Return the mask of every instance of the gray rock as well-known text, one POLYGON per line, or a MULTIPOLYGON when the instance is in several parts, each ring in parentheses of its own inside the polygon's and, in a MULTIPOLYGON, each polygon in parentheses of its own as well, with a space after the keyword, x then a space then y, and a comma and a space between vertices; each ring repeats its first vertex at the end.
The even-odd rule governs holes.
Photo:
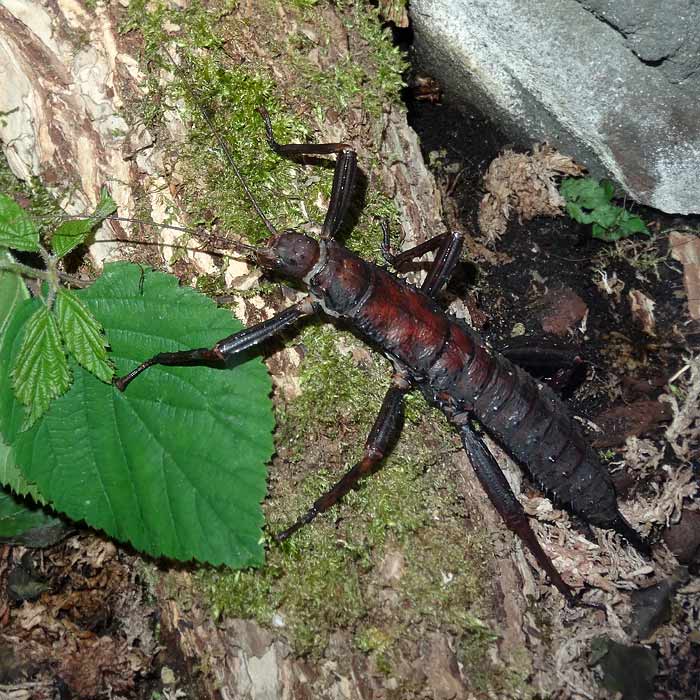
POLYGON ((581 5, 622 34, 625 45, 644 63, 657 67, 670 83, 680 83, 689 78, 697 78, 700 72, 700 7, 695 0, 668 0, 660 4, 657 0, 579 0, 581 5))
POLYGON ((700 4, 693 0, 674 0, 668 3, 594 0, 535 0, 525 3, 514 0, 413 0, 411 7, 418 57, 422 67, 440 79, 449 95, 493 117, 516 143, 528 147, 535 141, 547 141, 588 167, 593 176, 613 178, 630 198, 669 213, 700 213, 700 40, 696 29, 700 24, 700 4))
POLYGON ((678 567, 671 576, 650 587, 633 591, 630 595, 630 601, 632 605, 632 614, 628 627, 628 631, 635 639, 642 640, 650 638, 657 628, 671 619, 673 596, 680 587, 686 585, 690 579, 688 569, 684 567, 678 567))

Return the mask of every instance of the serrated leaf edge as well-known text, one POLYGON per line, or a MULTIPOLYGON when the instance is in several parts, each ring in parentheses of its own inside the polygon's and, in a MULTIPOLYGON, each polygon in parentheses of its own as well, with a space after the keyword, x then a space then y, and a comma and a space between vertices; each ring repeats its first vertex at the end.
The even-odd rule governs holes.
POLYGON ((61 342, 60 334, 56 320, 50 310, 43 303, 29 318, 24 326, 24 335, 16 364, 12 370, 12 382, 15 395, 20 402, 28 408, 23 430, 28 429, 48 408, 52 400, 63 394, 70 386, 71 374, 61 342), (48 350, 51 354, 48 365, 51 384, 43 384, 47 391, 39 392, 44 377, 38 376, 37 366, 42 360, 42 354, 48 350), (42 350, 40 343, 43 335, 48 341, 42 350), (31 395, 27 394, 26 387, 31 388, 31 395))
POLYGON ((66 347, 80 365, 106 383, 110 383, 115 371, 107 358, 107 340, 101 324, 75 294, 68 290, 62 289, 57 293, 56 304, 56 313, 60 330, 66 347), (82 348, 78 343, 79 339, 85 342, 82 348))

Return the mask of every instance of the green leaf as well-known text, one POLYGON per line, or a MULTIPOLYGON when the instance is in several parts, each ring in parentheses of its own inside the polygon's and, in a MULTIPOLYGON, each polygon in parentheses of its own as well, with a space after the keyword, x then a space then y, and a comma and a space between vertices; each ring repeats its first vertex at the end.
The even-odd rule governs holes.
POLYGON ((619 219, 620 215, 624 210, 619 207, 609 204, 605 204, 593 210, 591 214, 593 222, 606 229, 613 228, 615 227, 619 219))
MULTIPOLYGON (((25 299, 29 299, 29 293, 25 284, 19 275, 6 271, 0 271, 0 355, 3 342, 10 338, 8 328, 17 310, 25 299)), ((10 449, 3 440, 3 425, 0 421, 0 483, 8 487, 17 494, 24 495, 30 495, 38 503, 44 503, 35 485, 31 485, 21 474, 17 468, 12 457, 10 449)), ((9 252, 0 253, 9 257, 9 252)), ((12 390, 8 385, 7 389, 10 394, 12 390)), ((0 386, 0 395, 3 390, 0 386)))
POLYGON ((64 393, 70 385, 70 373, 61 342, 57 323, 50 311, 43 303, 38 302, 38 308, 27 321, 21 334, 23 338, 12 372, 12 386, 19 401, 28 407, 24 429, 30 427, 48 408, 52 400, 64 393))
POLYGON ((9 489, 14 493, 21 496, 31 496, 34 502, 41 505, 45 505, 46 501, 41 495, 36 485, 29 482, 20 471, 15 463, 11 448, 0 438, 0 484, 9 489))
POLYGON ((11 198, 0 193, 0 245, 18 250, 29 251, 39 251, 39 235, 38 231, 25 211, 11 198))
POLYGON ((628 215, 620 225, 620 228, 625 237, 637 233, 642 233, 647 235, 651 235, 644 221, 640 217, 636 216, 628 215))
POLYGON ((559 188, 561 195, 568 201, 576 200, 580 179, 578 178, 565 178, 560 182, 559 188))
POLYGON ((636 233, 649 233, 647 227, 639 217, 632 216, 627 210, 611 203, 615 191, 613 182, 606 180, 598 182, 590 178, 567 178, 560 184, 560 192, 565 199, 567 212, 572 219, 585 224, 592 224, 592 236, 606 241, 614 241, 636 233))
POLYGON ((616 241, 619 237, 615 232, 598 224, 593 224, 592 231, 592 237, 609 242, 616 241))
POLYGON ((590 178, 567 178, 560 184, 560 191, 563 197, 568 201, 575 202, 580 206, 586 209, 594 209, 607 205, 614 194, 614 186, 608 181, 604 181, 600 183, 590 178))
POLYGON ((92 219, 75 219, 62 222, 55 230, 51 239, 51 246, 53 251, 57 256, 62 257, 79 245, 83 243, 88 236, 95 225, 92 219))
POLYGON ((103 221, 106 217, 111 215, 117 210, 117 206, 106 187, 102 187, 100 194, 100 199, 91 218, 92 218, 98 221, 103 221))
MULTIPOLYGON (((14 273, 7 271, 0 271, 0 345, 7 336, 6 331, 10 321, 17 308, 22 301, 29 298, 29 292, 21 277, 14 273)), ((0 251, 0 255, 10 259, 8 251, 0 251)))
POLYGON ((615 187, 613 182, 605 179, 600 181, 599 186, 602 190, 605 201, 611 201, 614 195, 615 191, 615 187))
POLYGON ((37 547, 49 546, 59 540, 65 533, 67 528, 63 521, 51 515, 44 509, 32 503, 28 499, 15 497, 6 489, 0 489, 0 543, 37 547))
POLYGON ((104 382, 110 383, 115 372, 107 360, 106 341, 99 323, 73 292, 61 288, 58 293, 56 300, 56 312, 61 333, 66 346, 79 364, 104 382))
POLYGON ((590 214, 584 212, 582 208, 577 204, 573 202, 568 202, 566 205, 567 212, 571 218, 580 223, 588 224, 593 223, 594 219, 590 214))
POLYGON ((59 225, 52 236, 51 243, 53 252, 61 258, 86 240, 92 230, 116 210, 116 205, 106 189, 102 187, 100 199, 93 214, 85 219, 78 219, 65 221, 59 225))
MULTIPOLYGON (((11 445, 14 434, 20 431, 25 419, 25 408, 16 398, 12 384, 12 375, 13 363, 27 322, 37 309, 40 303, 37 299, 28 299, 18 303, 8 320, 4 334, 0 339, 0 431, 6 444, 11 445)), ((17 469, 12 450, 8 458, 4 460, 6 477, 2 482, 15 488, 13 481, 18 479, 13 471, 17 469)), ((24 493, 23 488, 17 488, 17 493, 24 493)))
MULTIPOLYGON (((29 431, 22 433, 18 405, 12 396, 0 395, 0 424, 8 426, 6 438, 22 471, 58 509, 152 555, 187 560, 191 558, 238 567, 263 563, 261 502, 265 494, 266 464, 273 450, 270 381, 263 364, 256 357, 227 370, 202 367, 152 367, 121 393, 73 363, 74 384, 29 431)), ((104 326, 118 371, 123 374, 157 352, 208 346, 240 329, 239 323, 205 296, 178 286, 176 278, 125 264, 105 266, 105 273, 91 288, 79 292, 80 299, 104 326)), ((20 351, 19 341, 0 356, 0 373, 20 351)), ((31 312, 21 308, 17 325, 31 312)))

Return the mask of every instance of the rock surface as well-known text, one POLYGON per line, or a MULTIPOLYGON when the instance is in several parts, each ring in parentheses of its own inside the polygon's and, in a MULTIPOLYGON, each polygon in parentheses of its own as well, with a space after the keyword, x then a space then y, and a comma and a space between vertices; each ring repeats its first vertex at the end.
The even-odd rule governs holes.
POLYGON ((538 0, 524 4, 510 0, 417 0, 411 4, 418 54, 423 67, 444 82, 448 97, 462 101, 495 118, 514 141, 529 148, 533 141, 547 141, 588 167, 594 177, 611 176, 630 198, 663 211, 685 214, 700 212, 700 112, 698 98, 700 82, 697 28, 700 17, 700 4, 691 0, 674 0, 668 3, 559 0, 556 4, 538 0))

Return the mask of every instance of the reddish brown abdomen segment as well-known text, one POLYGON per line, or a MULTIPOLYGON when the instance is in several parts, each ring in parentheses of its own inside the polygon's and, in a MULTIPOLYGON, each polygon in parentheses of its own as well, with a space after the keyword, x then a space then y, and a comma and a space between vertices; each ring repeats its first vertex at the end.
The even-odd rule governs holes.
POLYGON ((327 262, 309 282, 310 290, 321 302, 328 313, 344 318, 359 332, 406 368, 429 400, 449 414, 469 412, 478 419, 486 431, 520 463, 545 492, 592 524, 619 531, 642 552, 649 548, 620 515, 613 486, 608 473, 561 402, 548 387, 539 385, 531 376, 488 348, 474 331, 455 319, 449 318, 429 297, 383 270, 367 263, 332 241, 327 241, 327 262))
POLYGON ((449 324, 446 318, 429 298, 397 280, 381 269, 376 269, 373 283, 373 291, 352 315, 353 325, 364 335, 381 346, 390 355, 419 375, 427 371, 434 361, 444 344, 449 330, 449 324))
POLYGON ((379 346, 389 356, 395 358, 415 373, 422 374, 429 368, 445 342, 449 326, 447 318, 429 297, 380 268, 369 264, 332 241, 327 241, 327 263, 309 282, 310 291, 321 300, 326 311, 346 318, 359 333, 379 346))

